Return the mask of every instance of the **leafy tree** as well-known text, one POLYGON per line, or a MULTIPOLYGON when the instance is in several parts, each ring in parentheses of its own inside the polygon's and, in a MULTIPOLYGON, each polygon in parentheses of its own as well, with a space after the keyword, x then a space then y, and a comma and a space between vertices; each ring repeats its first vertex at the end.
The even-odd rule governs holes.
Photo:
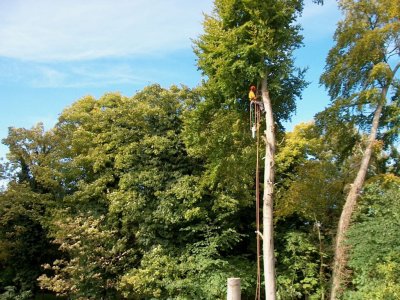
MULTIPOLYGON (((118 190, 110 195, 112 214, 121 219, 124 231, 135 232, 134 241, 138 247, 140 262, 123 276, 120 287, 126 296, 167 298, 172 297, 207 299, 224 297, 226 281, 226 275, 239 265, 248 271, 248 260, 227 256, 228 251, 241 240, 240 225, 237 221, 240 202, 228 194, 212 193, 206 177, 202 177, 203 167, 201 158, 188 156, 184 145, 181 140, 182 116, 185 107, 190 110, 193 104, 200 102, 195 91, 173 89, 166 91, 155 87, 151 87, 136 95, 133 102, 139 102, 136 111, 131 104, 130 111, 138 116, 132 120, 142 123, 139 133, 143 136, 122 150, 118 160, 118 167, 125 171, 121 178, 118 190), (213 278, 211 289, 209 278, 213 278), (158 270, 157 277, 152 271, 158 270)), ((242 193, 235 186, 231 193, 242 193)), ((207 176, 218 176, 216 173, 207 176)))
POLYGON ((346 248, 343 243, 350 222, 351 216, 356 206, 356 202, 366 176, 369 163, 377 138, 388 140, 396 136, 398 129, 398 118, 393 113, 398 112, 399 102, 399 81, 395 74, 400 66, 398 59, 400 55, 400 51, 398 39, 400 28, 399 17, 400 13, 397 1, 384 0, 368 1, 356 1, 344 0, 339 2, 339 6, 345 15, 345 19, 339 23, 335 36, 336 45, 330 50, 327 58, 325 71, 320 80, 328 89, 333 102, 330 108, 319 115, 319 119, 332 125, 341 122, 347 122, 369 132, 369 137, 364 149, 358 173, 348 194, 338 226, 335 250, 335 257, 333 273, 333 283, 331 295, 332 300, 338 296, 344 276, 347 259, 346 248), (385 132, 381 130, 385 128, 389 129, 385 132), (392 93, 391 99, 387 96, 392 93))
POLYGON ((0 194, 0 271, 0 291, 11 288, 16 294, 29 294, 35 292, 37 288, 36 278, 41 274, 41 265, 51 260, 56 254, 56 249, 50 244, 50 240, 47 237, 46 230, 42 224, 46 208, 51 202, 51 197, 45 195, 32 192, 30 188, 25 184, 10 183, 6 191, 0 194))
MULTIPOLYGON (((235 129, 232 122, 221 123, 222 120, 235 120, 242 116, 247 106, 246 93, 251 83, 259 83, 261 87, 262 100, 266 109, 266 147, 264 175, 263 236, 264 271, 266 291, 266 298, 275 300, 275 283, 272 212, 273 203, 275 137, 275 120, 278 124, 289 117, 295 108, 295 100, 305 85, 302 72, 294 67, 292 55, 294 49, 298 48, 301 43, 300 29, 294 22, 304 6, 302 1, 252 1, 216 0, 213 14, 206 16, 204 23, 204 33, 195 42, 195 52, 198 57, 198 65, 207 79, 206 88, 210 91, 200 109, 202 115, 198 114, 202 126, 198 126, 204 132, 213 134, 209 138, 215 142, 209 143, 214 151, 220 148, 228 148, 232 145, 235 129), (213 132, 212 127, 220 129, 213 132), (222 138, 224 144, 219 145, 222 138)), ((193 139, 189 141, 196 143, 199 139, 193 139)))
POLYGON ((12 292, 18 295, 27 295, 38 290, 36 279, 41 272, 41 265, 53 259, 57 254, 56 248, 50 243, 44 223, 47 217, 47 209, 54 205, 54 201, 58 188, 58 183, 55 177, 56 173, 51 162, 51 150, 54 144, 52 132, 45 133, 42 123, 30 129, 10 128, 8 136, 2 142, 9 146, 10 151, 7 156, 9 161, 4 169, 8 183, 7 188, 0 195, 0 247, 1 289, 7 289, 4 296, 12 292))
MULTIPOLYGON (((168 90, 153 84, 129 99, 118 94, 107 94, 98 100, 85 96, 63 112, 57 125, 53 130, 59 142, 54 150, 58 157, 62 186, 65 189, 62 204, 54 208, 49 226, 50 233, 64 255, 51 264, 47 264, 45 274, 39 279, 42 287, 73 298, 92 297, 100 299, 116 297, 121 294, 129 298, 149 298, 153 297, 191 299, 215 299, 224 297, 227 276, 238 270, 248 278, 252 268, 247 258, 236 255, 227 255, 234 245, 247 249, 246 243, 239 242, 242 238, 243 225, 238 222, 240 203, 228 194, 219 193, 213 194, 205 179, 200 176, 204 170, 201 158, 188 156, 181 136, 183 111, 189 112, 200 101, 197 92, 184 88, 172 87, 168 90)), ((251 279, 243 282, 245 292, 251 296, 253 283, 251 279)), ((238 194, 242 192, 236 186, 232 191, 238 194)))
POLYGON ((53 229, 54 243, 59 244, 59 249, 68 255, 64 257, 60 257, 52 262, 44 264, 45 273, 38 278, 41 287, 63 296, 69 295, 75 299, 89 298, 94 299, 116 299, 118 294, 115 288, 123 271, 122 264, 131 261, 130 256, 134 257, 134 253, 128 249, 124 238, 117 239, 113 236, 119 233, 111 230, 104 224, 105 216, 95 217, 88 214, 75 216, 72 218, 66 213, 67 217, 59 217, 52 225, 53 229))
POLYGON ((59 188, 57 160, 53 158, 53 150, 54 146, 57 142, 52 131, 45 132, 43 124, 39 123, 31 129, 19 128, 10 127, 8 135, 2 142, 9 147, 9 152, 7 156, 9 163, 8 169, 10 174, 9 179, 21 183, 27 183, 33 192, 42 193, 50 193, 56 195, 59 188))
MULTIPOLYGON (((124 203, 132 206, 144 194, 150 197, 163 184, 162 179, 167 172, 160 174, 157 168, 163 166, 162 157, 150 161, 150 153, 164 147, 172 151, 173 147, 164 136, 168 122, 168 130, 172 130, 177 126, 174 122, 178 107, 172 103, 178 99, 162 92, 160 86, 149 87, 147 93, 138 94, 134 101, 117 94, 107 94, 98 100, 91 97, 85 97, 63 112, 54 131, 63 139, 58 150, 61 154, 64 185, 68 192, 64 200, 64 204, 55 215, 52 228, 52 236, 61 243, 61 248, 65 253, 65 259, 47 267, 61 271, 51 276, 42 277, 42 285, 59 293, 77 297, 110 297, 116 293, 118 278, 130 264, 130 260, 136 259, 132 249, 137 231, 135 213, 151 221, 148 214, 153 204, 150 199, 142 198, 150 201, 146 205, 145 212, 132 211, 120 205, 124 203), (118 197, 118 189, 128 187, 128 193, 121 195, 124 202, 118 197), (99 252, 92 252, 95 244, 99 245, 99 252), (130 179, 134 181, 133 187, 126 183, 130 179), (71 223, 71 228, 64 228, 66 223, 71 223), (71 222, 83 218, 88 221, 71 222), (89 260, 93 267, 85 267, 89 260), (87 232, 94 229, 93 237, 87 232), (73 238, 69 237, 68 232, 74 233, 73 238), (93 285, 94 279, 98 280, 98 284, 93 285), (172 114, 166 117, 166 110, 172 114), (136 194, 135 187, 141 192, 136 194), (98 222, 102 217, 104 221, 98 222), (132 243, 130 248, 127 243, 132 243), (112 263, 112 268, 107 267, 112 263)), ((140 210, 144 207, 136 207, 140 210)))
MULTIPOLYGON (((292 132, 287 133, 276 156, 277 174, 277 187, 276 214, 278 219, 287 217, 296 214, 312 222, 316 221, 328 226, 337 221, 339 213, 338 208, 343 202, 343 190, 349 183, 353 175, 352 166, 352 158, 346 158, 344 152, 348 151, 336 143, 338 136, 332 135, 328 136, 321 134, 317 126, 312 123, 304 123, 296 126, 292 132)), ((357 137, 353 136, 350 140, 357 141, 357 137)))
POLYGON ((285 232, 281 225, 278 231, 277 242, 280 250, 277 255, 277 278, 278 286, 277 293, 281 299, 295 299, 309 297, 312 299, 320 299, 323 292, 323 284, 320 280, 320 252, 317 245, 313 239, 313 235, 308 232, 285 228, 285 232))
POLYGON ((335 225, 340 215, 340 208, 344 199, 344 192, 354 175, 353 167, 354 161, 358 161, 358 156, 348 156, 354 145, 359 139, 358 134, 353 130, 341 129, 346 131, 346 141, 337 142, 342 138, 342 131, 332 132, 328 137, 313 123, 304 123, 296 126, 292 132, 286 133, 280 144, 276 157, 276 171, 277 169, 275 216, 276 223, 277 265, 278 295, 284 299, 288 298, 303 297, 307 295, 313 299, 325 299, 328 290, 329 270, 329 263, 331 256, 332 233, 335 225), (294 251, 294 243, 299 251, 294 251), (299 272, 299 268, 309 272, 299 272))
POLYGON ((53 262, 45 265, 46 272, 39 278, 41 287, 52 291, 60 295, 67 295, 73 298, 88 297, 101 299, 118 297, 117 284, 126 267, 136 257, 128 245, 129 239, 134 233, 129 233, 128 237, 119 231, 119 220, 114 218, 111 221, 108 215, 110 205, 107 195, 117 189, 121 173, 119 169, 115 167, 115 159, 120 148, 128 142, 130 137, 129 131, 135 127, 129 128, 129 108, 130 100, 118 94, 106 94, 101 99, 97 100, 90 96, 84 97, 65 110, 61 115, 58 123, 53 130, 58 141, 57 146, 54 151, 60 174, 59 182, 63 188, 63 195, 61 203, 50 212, 52 216, 48 226, 53 241, 58 245, 63 255, 53 262))
POLYGON ((348 232, 348 242, 351 246, 349 258, 349 266, 354 272, 352 281, 345 293, 345 299, 398 299, 400 295, 400 284, 398 275, 400 271, 400 263, 398 253, 400 249, 400 235, 398 230, 400 223, 399 212, 400 198, 400 179, 390 174, 374 177, 366 186, 358 208, 353 218, 353 222, 348 232))

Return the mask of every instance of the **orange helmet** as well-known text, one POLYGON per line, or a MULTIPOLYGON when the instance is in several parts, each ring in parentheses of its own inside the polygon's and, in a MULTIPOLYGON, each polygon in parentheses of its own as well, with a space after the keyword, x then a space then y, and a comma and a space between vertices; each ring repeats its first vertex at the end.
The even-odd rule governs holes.
POLYGON ((255 92, 256 90, 256 88, 253 84, 250 88, 251 91, 255 92))

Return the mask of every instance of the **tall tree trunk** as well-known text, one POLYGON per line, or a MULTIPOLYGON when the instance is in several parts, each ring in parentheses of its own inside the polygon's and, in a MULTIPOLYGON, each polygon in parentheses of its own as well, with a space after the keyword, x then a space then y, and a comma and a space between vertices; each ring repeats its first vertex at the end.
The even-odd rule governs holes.
POLYGON ((273 228, 273 200, 275 164, 274 156, 275 154, 275 140, 274 121, 272 107, 268 89, 267 77, 262 80, 261 93, 262 91, 262 99, 264 104, 266 120, 266 129, 265 133, 266 141, 265 166, 264 177, 263 211, 263 259, 264 275, 266 300, 276 300, 275 265, 274 249, 273 228))
POLYGON ((333 278, 330 300, 336 300, 341 292, 341 288, 345 274, 345 269, 347 262, 347 248, 344 243, 347 231, 349 227, 352 215, 357 203, 357 199, 364 183, 373 149, 373 146, 376 140, 377 132, 382 109, 385 102, 387 92, 387 88, 382 89, 382 98, 375 111, 374 114, 371 131, 369 137, 367 146, 364 152, 358 172, 356 177, 347 196, 340 218, 336 237, 334 262, 332 279, 333 278))

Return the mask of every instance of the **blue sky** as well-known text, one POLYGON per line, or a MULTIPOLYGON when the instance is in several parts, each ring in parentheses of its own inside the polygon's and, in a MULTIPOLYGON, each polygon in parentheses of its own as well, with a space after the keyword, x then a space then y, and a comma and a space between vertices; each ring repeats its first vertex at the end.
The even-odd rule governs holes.
MULTIPOLYGON (((61 111, 78 99, 88 94, 99 97, 106 92, 118 91, 129 97, 150 83, 159 83, 165 87, 175 84, 184 84, 194 88, 200 81, 200 74, 196 68, 191 39, 196 38, 202 31, 203 13, 211 12, 212 0, 84 0, 0 0, 0 139, 6 137, 9 126, 29 128, 42 121, 48 129, 55 124, 61 111)), ((307 79, 312 84, 303 92, 303 100, 298 102, 297 114, 293 118, 292 122, 287 124, 289 130, 299 122, 311 120, 314 114, 323 109, 328 103, 327 93, 318 84, 319 77, 323 70, 326 54, 332 46, 332 37, 340 16, 334 0, 326 0, 324 7, 313 4, 311 0, 305 0, 306 6, 300 21, 304 29, 303 33, 305 46, 296 52, 297 66, 308 67, 307 79)), ((7 147, 0 145, 0 157, 5 157, 7 147)))

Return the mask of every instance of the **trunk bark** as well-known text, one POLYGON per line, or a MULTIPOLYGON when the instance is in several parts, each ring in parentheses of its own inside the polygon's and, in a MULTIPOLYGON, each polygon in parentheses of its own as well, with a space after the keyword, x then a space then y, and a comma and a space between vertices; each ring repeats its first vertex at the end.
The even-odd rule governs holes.
POLYGON ((382 100, 375 110, 371 130, 369 137, 367 146, 364 152, 358 172, 356 177, 347 196, 339 221, 335 244, 335 252, 332 279, 332 288, 330 298, 332 300, 336 300, 341 292, 341 288, 343 281, 345 278, 345 269, 347 262, 347 248, 344 243, 347 231, 349 227, 352 215, 357 203, 357 199, 364 183, 373 149, 373 145, 376 140, 380 117, 386 96, 387 92, 386 88, 382 90, 382 100))
POLYGON ((274 121, 271 100, 269 95, 267 79, 263 78, 261 87, 262 99, 264 104, 266 120, 266 128, 265 135, 266 147, 265 160, 264 183, 263 206, 263 262, 266 300, 276 300, 275 262, 274 251, 273 226, 273 202, 274 180, 275 167, 274 166, 275 144, 275 140, 274 121))

